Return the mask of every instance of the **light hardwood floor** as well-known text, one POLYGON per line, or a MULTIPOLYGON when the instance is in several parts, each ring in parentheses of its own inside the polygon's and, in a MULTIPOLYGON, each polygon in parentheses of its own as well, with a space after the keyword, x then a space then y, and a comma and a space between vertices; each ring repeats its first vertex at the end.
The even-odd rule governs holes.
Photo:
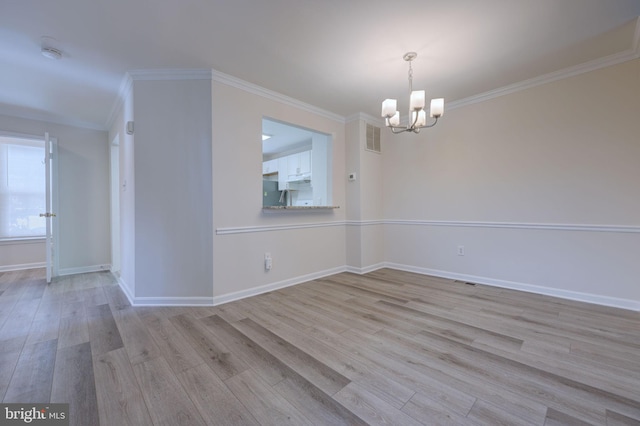
POLYGON ((0 273, 0 396, 3 402, 70 402, 71 425, 347 425, 372 424, 425 425, 640 425, 640 313, 385 269, 361 276, 345 273, 215 307, 131 307, 109 272, 64 277, 47 286, 42 269, 0 273))

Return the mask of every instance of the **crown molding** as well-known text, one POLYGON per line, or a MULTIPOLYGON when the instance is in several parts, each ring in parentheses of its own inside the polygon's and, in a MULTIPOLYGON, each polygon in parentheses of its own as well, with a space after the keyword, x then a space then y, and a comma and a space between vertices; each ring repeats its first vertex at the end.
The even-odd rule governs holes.
MULTIPOLYGON (((345 117, 304 102, 213 69, 150 69, 146 70, 132 70, 126 73, 121 84, 118 95, 104 128, 82 123, 59 122, 59 123, 102 130, 109 129, 122 105, 124 98, 134 81, 189 80, 211 80, 272 100, 312 113, 343 124, 361 120, 377 126, 383 126, 384 122, 380 118, 361 112, 345 117)), ((447 110, 453 109, 485 101, 574 76, 640 58, 640 16, 636 20, 635 30, 631 48, 621 52, 556 71, 492 90, 447 103, 447 110)))
POLYGON ((345 123, 345 117, 312 105, 232 76, 213 69, 150 69, 148 70, 132 70, 127 72, 122 82, 117 101, 114 105, 107 124, 108 129, 115 118, 123 100, 123 98, 130 86, 135 81, 156 81, 179 80, 210 80, 236 88, 259 96, 295 107, 340 123, 345 123))
POLYGON ((79 120, 75 120, 58 117, 47 112, 30 110, 28 111, 17 111, 15 106, 2 104, 0 107, 0 115, 21 119, 37 121, 54 124, 100 131, 105 131, 104 127, 92 122, 87 122, 79 120))
POLYGON ((211 76, 212 80, 223 84, 243 90, 247 92, 306 111, 343 124, 345 123, 345 118, 340 115, 298 100, 293 98, 240 79, 216 70, 211 70, 211 76))
POLYGON ((531 88, 600 69, 640 58, 640 17, 637 17, 634 36, 632 42, 632 47, 626 50, 607 56, 539 76, 516 83, 448 103, 446 108, 449 110, 481 102, 531 88))
POLYGON ((133 81, 152 81, 175 80, 210 80, 212 77, 212 69, 140 69, 138 70, 131 70, 127 72, 133 81))
POLYGON ((384 122, 383 118, 371 116, 370 114, 359 112, 360 113, 353 114, 345 118, 345 123, 350 123, 356 121, 363 121, 376 126, 384 126, 384 122))

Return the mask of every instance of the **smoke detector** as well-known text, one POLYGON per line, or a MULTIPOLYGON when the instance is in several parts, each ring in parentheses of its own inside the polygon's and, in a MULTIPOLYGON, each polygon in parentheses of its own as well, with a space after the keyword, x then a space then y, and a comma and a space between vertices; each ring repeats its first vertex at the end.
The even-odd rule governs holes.
POLYGON ((56 47, 53 47, 57 44, 57 40, 51 37, 43 36, 41 39, 41 54, 45 57, 49 59, 58 60, 62 58, 62 51, 56 47))
POLYGON ((45 57, 50 59, 57 60, 61 59, 62 55, 61 51, 55 48, 49 47, 42 47, 41 50, 41 54, 45 57))

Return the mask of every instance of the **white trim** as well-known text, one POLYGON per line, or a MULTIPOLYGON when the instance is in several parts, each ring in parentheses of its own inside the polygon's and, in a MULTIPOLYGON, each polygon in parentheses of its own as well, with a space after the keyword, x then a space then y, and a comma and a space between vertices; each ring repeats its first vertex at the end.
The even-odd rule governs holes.
POLYGON ((0 239, 0 246, 5 245, 13 245, 36 244, 42 244, 46 243, 45 237, 25 237, 21 238, 8 238, 0 239))
POLYGON ((549 230, 574 231, 624 233, 640 233, 640 226, 632 225, 606 225, 584 224, 564 224, 542 223, 497 222, 456 221, 418 220, 386 220, 384 224, 391 225, 406 225, 429 226, 466 227, 493 228, 528 229, 537 230, 549 230))
POLYGON ((134 306, 212 306, 212 297, 135 297, 129 302, 134 306))
POLYGON ((11 138, 25 139, 34 140, 44 141, 44 134, 29 134, 25 133, 13 132, 2 130, 0 130, 0 136, 11 138))
POLYGON ((18 264, 10 265, 6 265, 0 266, 0 272, 16 271, 21 270, 33 269, 37 269, 46 267, 46 262, 35 262, 37 263, 18 264))
MULTIPOLYGON (((93 123, 59 117, 52 117, 50 113, 44 112, 28 112, 16 113, 15 109, 10 106, 0 106, 0 114, 7 116, 53 123, 96 130, 109 131, 122 102, 122 95, 131 83, 130 78, 134 76, 136 80, 166 80, 209 79, 241 89, 254 94, 290 105, 341 123, 345 123, 359 119, 380 125, 381 119, 362 113, 355 114, 345 117, 264 88, 212 69, 169 69, 161 70, 132 70, 125 74, 118 93, 104 126, 93 123)), ((640 16, 637 20, 631 48, 618 53, 536 77, 514 84, 447 103, 447 110, 462 107, 569 77, 632 60, 640 58, 640 16)))
POLYGON ((296 99, 248 82, 227 74, 215 70, 211 70, 211 76, 212 80, 223 84, 243 90, 247 92, 303 110, 343 124, 345 124, 345 118, 342 116, 296 99))
POLYGON ((111 272, 112 276, 116 279, 120 287, 127 298, 130 304, 133 306, 134 295, 132 294, 130 289, 129 287, 119 274, 115 274, 112 270, 111 272))
MULTIPOLYGON (((59 153, 58 148, 58 141, 57 137, 49 136, 50 145, 52 150, 50 154, 51 156, 51 200, 52 202, 51 207, 53 212, 59 212, 59 164, 58 157, 59 153)), ((52 221, 53 253, 51 269, 52 276, 58 276, 59 272, 60 248, 60 233, 59 228, 60 222, 58 218, 54 217, 52 221)), ((48 251, 50 248, 46 248, 48 251)))
POLYGON ((372 125, 380 127, 384 127, 385 123, 382 118, 375 117, 363 112, 359 112, 346 117, 345 119, 345 123, 350 123, 356 121, 363 121, 372 125))
POLYGON ((640 17, 637 18, 632 47, 624 51, 552 72, 519 82, 465 98, 447 103, 447 109, 449 110, 485 101, 538 86, 604 68, 640 58, 640 17))
POLYGON ((521 291, 551 296, 565 299, 619 308, 636 311, 640 311, 640 301, 631 300, 599 295, 547 287, 525 283, 502 280, 485 277, 457 273, 394 263, 386 263, 385 267, 398 270, 468 282, 521 291))
POLYGON ((213 297, 213 305, 217 305, 222 304, 276 290, 291 286, 310 281, 328 276, 347 271, 347 267, 343 266, 325 270, 269 284, 219 296, 213 297))
POLYGON ((117 274, 110 272, 115 279, 132 306, 212 306, 212 297, 136 297, 132 294, 130 289, 126 282, 117 274))
POLYGON ((343 226, 406 225, 419 226, 471 227, 480 228, 497 228, 543 230, 570 231, 597 232, 622 233, 640 233, 640 226, 634 225, 561 224, 545 223, 503 222, 457 221, 427 220, 348 220, 344 221, 338 221, 296 224, 271 225, 236 227, 226 227, 216 228, 216 235, 223 235, 303 229, 322 227, 343 226))
POLYGON ((67 126, 102 131, 107 130, 102 126, 92 122, 88 122, 80 120, 76 120, 64 117, 53 116, 49 111, 23 111, 17 112, 14 105, 0 105, 0 115, 22 119, 67 126))
POLYGON ((304 229, 324 227, 345 226, 345 221, 333 221, 331 222, 326 222, 308 223, 296 224, 274 225, 257 226, 235 227, 228 227, 216 228, 216 234, 221 235, 251 233, 261 232, 278 231, 300 229, 304 229))
MULTIPOLYGON (((125 282, 120 277, 116 277, 120 287, 133 306, 214 306, 246 298, 310 281, 343 272, 348 272, 363 275, 383 268, 387 268, 450 279, 539 294, 547 295, 564 299, 596 304, 636 311, 640 311, 640 301, 637 301, 541 286, 466 274, 457 273, 389 262, 382 262, 364 267, 343 266, 301 276, 249 289, 214 297, 134 297, 125 282)), ((45 266, 32 264, 20 269, 31 269, 45 266)))
POLYGON ((134 81, 152 81, 175 80, 212 80, 212 69, 139 69, 128 71, 130 78, 134 81))
POLYGON ((128 286, 122 278, 112 273, 132 306, 213 306, 230 302, 291 286, 347 271, 347 267, 338 267, 285 280, 241 291, 227 294, 215 297, 136 297, 132 295, 128 286))
POLYGON ((347 226, 367 226, 378 225, 382 225, 386 224, 386 221, 382 220, 347 220, 346 223, 347 226))
POLYGON ((362 267, 346 266, 346 272, 349 272, 361 275, 369 273, 383 268, 387 267, 386 263, 382 262, 364 267, 362 267))
POLYGON ((62 276, 78 274, 95 272, 108 271, 110 270, 110 265, 106 264, 100 265, 95 265, 80 267, 59 269, 57 276, 62 276))
POLYGON ((123 280, 121 276, 111 271, 111 275, 115 278, 119 286, 132 306, 212 306, 212 297, 135 297, 127 283, 123 280))
MULTIPOLYGON (((209 80, 214 81, 272 100, 292 106, 343 124, 345 123, 345 118, 342 116, 296 99, 248 82, 213 69, 144 69, 140 70, 132 70, 127 72, 123 80, 119 91, 118 98, 112 107, 110 115, 107 121, 106 127, 109 128, 118 112, 122 99, 134 81, 192 80, 209 80)), ((364 113, 363 117, 369 117, 372 121, 376 123, 380 121, 364 113)))

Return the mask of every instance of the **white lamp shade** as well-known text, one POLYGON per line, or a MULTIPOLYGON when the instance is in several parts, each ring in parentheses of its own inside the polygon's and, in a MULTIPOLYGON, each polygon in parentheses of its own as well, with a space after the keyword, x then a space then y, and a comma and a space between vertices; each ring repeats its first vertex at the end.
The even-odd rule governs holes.
POLYGON ((426 125, 426 113, 423 109, 418 111, 413 111, 412 114, 412 124, 415 120, 415 126, 417 127, 421 127, 426 125), (417 121, 416 118, 416 113, 417 115, 417 121))
POLYGON ((425 93, 424 89, 419 91, 412 91, 410 97, 410 111, 413 111, 423 109, 425 105, 425 93))
POLYGON ((387 120, 388 126, 399 126, 400 122, 400 115, 399 111, 395 111, 394 115, 387 120))
POLYGON ((388 118, 393 117, 393 116, 396 112, 397 108, 397 100, 395 99, 385 99, 382 103, 382 117, 388 118))
POLYGON ((444 111, 444 99, 442 98, 431 99, 430 110, 430 117, 436 117, 438 118, 442 116, 444 111))

